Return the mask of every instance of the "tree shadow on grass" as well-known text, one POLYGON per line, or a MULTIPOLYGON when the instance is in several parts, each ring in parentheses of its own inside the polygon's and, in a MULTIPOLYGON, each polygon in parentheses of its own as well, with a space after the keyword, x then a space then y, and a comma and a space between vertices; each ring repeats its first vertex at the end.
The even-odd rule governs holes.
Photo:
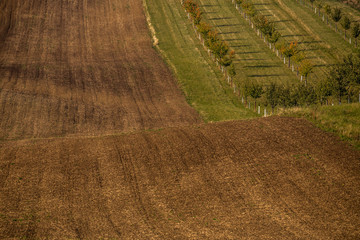
POLYGON ((309 52, 316 51, 323 49, 324 48, 316 47, 314 48, 310 48, 304 49, 301 51, 305 52, 309 52))
POLYGON ((220 5, 219 4, 215 5, 217 4, 206 4, 202 5, 199 5, 199 7, 220 7, 220 5))
POLYGON ((294 22, 294 20, 278 20, 274 21, 271 22, 275 23, 288 22, 294 22))
POLYGON ((215 25, 215 27, 229 27, 236 26, 240 26, 243 24, 223 24, 221 25, 215 25))
POLYGON ((314 68, 325 67, 332 67, 337 65, 339 64, 314 64, 313 66, 314 68))
POLYGON ((232 17, 213 17, 215 18, 210 18, 207 20, 222 20, 231 19, 235 19, 232 17))
POLYGON ((217 11, 206 11, 208 12, 204 12, 204 14, 216 14, 220 12, 217 11))
POLYGON ((261 75, 247 75, 247 77, 255 78, 260 77, 260 78, 265 77, 275 77, 286 76, 282 74, 263 74, 261 75))
POLYGON ((246 39, 237 38, 233 38, 235 39, 224 39, 224 41, 228 42, 237 41, 241 41, 246 39))
POLYGON ((240 52, 236 53, 239 55, 240 54, 250 54, 261 53, 263 52, 257 51, 252 51, 250 52, 240 52))
POLYGON ((243 44, 241 45, 230 45, 231 48, 239 48, 252 46, 247 44, 243 44))
POLYGON ((244 68, 279 68, 279 66, 277 65, 254 65, 250 66, 252 65, 246 65, 248 66, 244 66, 244 68))
POLYGON ((308 41, 299 41, 298 44, 302 44, 317 43, 324 43, 324 41, 321 41, 312 40, 308 41))
POLYGON ((259 6, 264 5, 272 5, 269 3, 254 3, 253 5, 259 6))
POLYGON ((310 35, 304 34, 289 34, 287 35, 282 35, 282 37, 285 37, 283 38, 288 37, 305 37, 310 35))
MULTIPOLYGON (((269 9, 263 8, 265 9, 257 9, 258 12, 271 11, 275 9, 269 9)), ((271 14, 269 15, 267 16, 274 16, 271 14)))
MULTIPOLYGON (((260 59, 248 58, 244 58, 246 59, 241 59, 242 62, 243 61, 264 61, 267 59, 260 59)), ((235 59, 237 60, 233 60, 234 62, 239 61, 240 61, 240 58, 239 60, 235 59)))
MULTIPOLYGON (((222 32, 218 33, 218 35, 222 35, 233 34, 237 34, 242 32, 238 31, 234 31, 232 32, 222 32)), ((218 25, 217 27, 219 27, 218 25)))

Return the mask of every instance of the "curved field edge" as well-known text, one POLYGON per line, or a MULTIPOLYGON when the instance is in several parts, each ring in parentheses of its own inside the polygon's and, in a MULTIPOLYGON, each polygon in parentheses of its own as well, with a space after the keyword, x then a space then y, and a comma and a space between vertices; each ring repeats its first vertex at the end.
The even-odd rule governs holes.
POLYGON ((204 50, 199 40, 196 38, 190 22, 187 19, 179 1, 175 0, 157 0, 151 1, 145 0, 148 12, 151 19, 151 23, 155 30, 158 41, 157 47, 165 60, 172 69, 184 93, 189 104, 198 111, 205 121, 220 121, 238 119, 254 118, 258 115, 243 107, 239 96, 233 95, 233 90, 227 84, 222 74, 208 56, 204 50))

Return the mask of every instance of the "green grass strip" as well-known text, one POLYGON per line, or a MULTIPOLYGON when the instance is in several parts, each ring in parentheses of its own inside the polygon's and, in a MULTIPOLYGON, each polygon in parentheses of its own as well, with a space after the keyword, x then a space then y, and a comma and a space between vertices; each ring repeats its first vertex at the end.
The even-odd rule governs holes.
POLYGON ((189 104, 197 110, 206 122, 253 118, 259 115, 243 107, 239 97, 233 94, 233 90, 227 84, 222 73, 217 69, 215 65, 208 56, 200 42, 196 37, 190 22, 186 17, 179 0, 155 0, 151 1, 145 0, 151 18, 151 22, 156 32, 156 36, 159 40, 158 47, 162 55, 173 70, 176 77, 186 97, 189 104))

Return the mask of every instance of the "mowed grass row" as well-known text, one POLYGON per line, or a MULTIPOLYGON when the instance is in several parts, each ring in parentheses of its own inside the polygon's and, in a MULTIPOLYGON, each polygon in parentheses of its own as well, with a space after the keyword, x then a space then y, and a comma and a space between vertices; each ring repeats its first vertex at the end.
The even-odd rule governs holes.
POLYGON ((288 68, 286 66, 264 42, 249 25, 247 21, 242 17, 229 0, 199 0, 200 7, 204 12, 204 20, 210 24, 229 45, 236 52, 236 56, 234 60, 235 66, 238 74, 235 78, 237 83, 241 86, 246 82, 255 82, 266 86, 271 82, 275 82, 281 84, 290 84, 299 82, 299 78, 288 68))
POLYGON ((317 81, 321 79, 326 78, 331 66, 341 61, 344 56, 356 52, 355 46, 350 44, 344 40, 343 35, 337 33, 323 22, 322 19, 308 8, 300 4, 294 0, 251 0, 258 12, 268 17, 270 21, 274 22, 282 35, 283 40, 288 43, 295 40, 299 42, 299 48, 303 50, 306 56, 306 58, 310 60, 314 66, 313 72, 310 76, 310 80, 317 81))
POLYGON ((239 96, 235 95, 230 87, 225 80, 223 75, 216 67, 199 41, 196 37, 191 24, 188 20, 179 0, 156 0, 150 1, 146 0, 149 13, 151 18, 151 22, 155 29, 156 35, 159 40, 158 46, 163 56, 174 72, 186 96, 187 100, 201 115, 205 121, 219 121, 237 119, 241 119, 257 117, 257 114, 243 107, 240 100, 239 96))

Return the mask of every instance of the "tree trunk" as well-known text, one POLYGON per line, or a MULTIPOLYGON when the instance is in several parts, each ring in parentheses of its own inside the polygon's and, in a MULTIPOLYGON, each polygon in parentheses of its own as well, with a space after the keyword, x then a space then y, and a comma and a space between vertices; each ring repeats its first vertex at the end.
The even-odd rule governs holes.
POLYGON ((288 66, 290 69, 290 57, 291 59, 290 55, 289 58, 288 66))
POLYGON ((357 49, 357 37, 355 40, 355 46, 357 49))
POLYGON ((337 33, 337 23, 335 23, 335 29, 337 33))

